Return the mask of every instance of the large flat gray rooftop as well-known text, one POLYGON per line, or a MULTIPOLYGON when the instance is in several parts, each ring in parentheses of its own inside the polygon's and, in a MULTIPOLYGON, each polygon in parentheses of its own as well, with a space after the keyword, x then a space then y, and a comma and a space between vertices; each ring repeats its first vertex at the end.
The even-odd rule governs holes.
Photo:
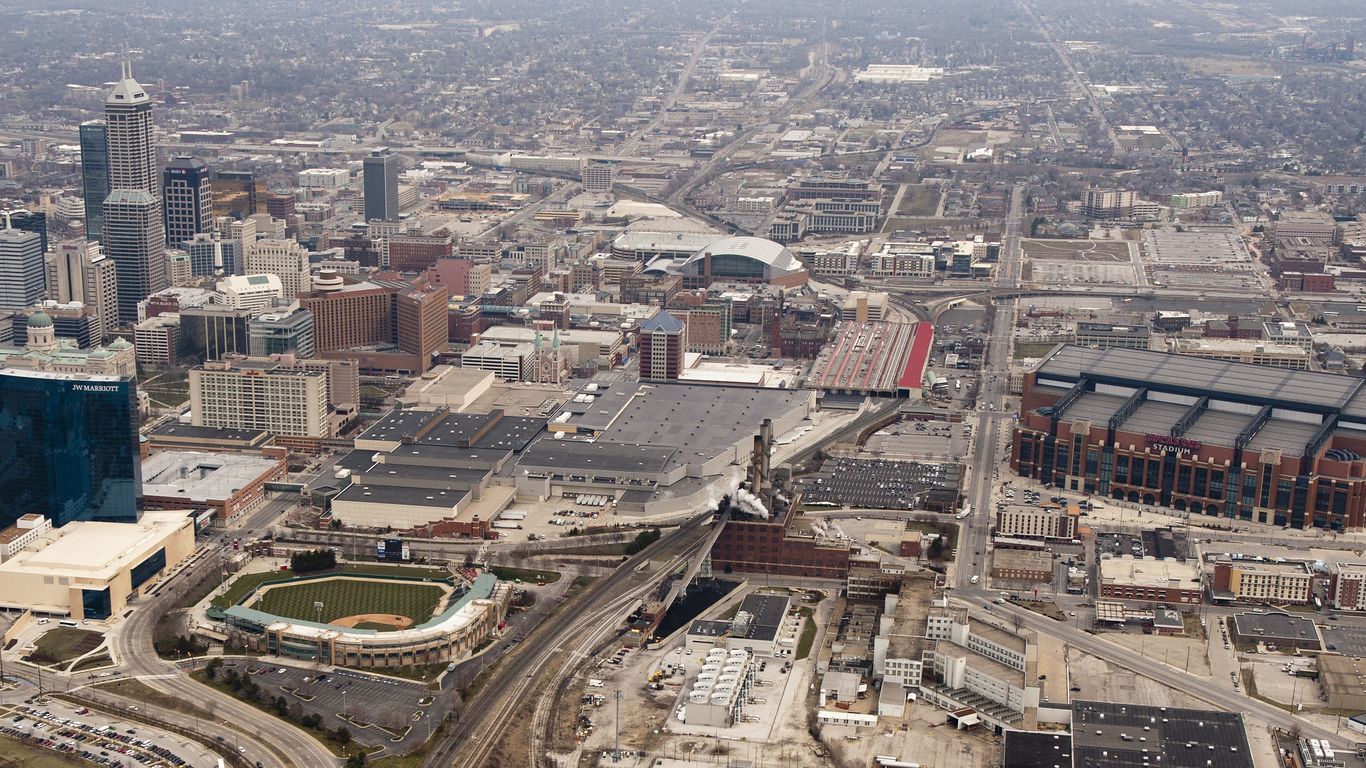
POLYGON ((1267 421, 1248 444, 1248 449, 1254 451, 1270 448, 1281 449, 1287 457, 1297 457, 1301 455, 1308 442, 1318 429, 1318 425, 1272 418, 1267 421))
POLYGON ((519 461, 519 466, 531 468, 543 467, 568 472, 597 473, 608 474, 616 472, 663 473, 677 449, 659 446, 633 445, 605 442, 587 442, 564 440, 542 439, 526 450, 519 461))
POLYGON ((1090 421, 1094 425, 1103 427, 1120 407, 1126 402, 1128 398, 1118 396, 1095 393, 1086 393, 1076 400, 1067 411, 1066 418, 1070 421, 1080 419, 1090 421))
POLYGON ((1148 434, 1167 434, 1188 410, 1190 406, 1147 400, 1140 404, 1125 424, 1126 431, 1148 434))
POLYGON ((1186 433, 1184 437, 1204 443, 1223 445, 1233 445, 1241 432, 1252 421, 1252 415, 1208 410, 1202 413, 1186 433))
POLYGON ((737 430, 753 430, 766 418, 777 420, 796 409, 805 407, 811 396, 810 391, 697 385, 653 384, 644 387, 642 392, 628 404, 601 440, 607 442, 678 447, 684 456, 708 458, 735 445, 737 430))
POLYGON ((1273 401, 1288 406, 1323 412, 1341 409, 1366 418, 1366 402, 1354 402, 1363 382, 1358 378, 1325 373, 1289 370, 1265 366, 1206 359, 1154 351, 1113 348, 1101 350, 1064 344, 1045 357, 1037 369, 1040 380, 1071 383, 1084 374, 1091 378, 1243 402, 1273 401))

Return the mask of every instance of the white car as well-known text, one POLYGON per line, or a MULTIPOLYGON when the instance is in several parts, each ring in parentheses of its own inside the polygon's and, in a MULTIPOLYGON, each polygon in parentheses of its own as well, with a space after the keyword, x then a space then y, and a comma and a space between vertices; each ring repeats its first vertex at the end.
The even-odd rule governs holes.
POLYGON ((970 579, 970 584, 977 584, 980 580, 980 575, 973 575, 970 579))

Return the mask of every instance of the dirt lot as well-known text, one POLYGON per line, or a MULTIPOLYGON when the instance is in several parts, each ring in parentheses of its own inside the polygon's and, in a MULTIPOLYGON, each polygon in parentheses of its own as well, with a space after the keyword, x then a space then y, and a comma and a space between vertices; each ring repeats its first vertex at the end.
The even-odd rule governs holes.
POLYGON ((999 742, 980 731, 960 732, 945 724, 945 712, 926 704, 918 703, 908 706, 908 717, 904 719, 881 718, 877 729, 826 726, 824 733, 832 754, 852 765, 871 765, 876 755, 893 755, 902 760, 936 768, 982 768, 999 765, 999 742))
POLYGON ((1106 633, 1105 637, 1111 641, 1178 669, 1188 671, 1195 676, 1208 677, 1212 673, 1203 640, 1187 637, 1148 635, 1133 633, 1106 633))
POLYGON ((1081 688, 1081 692, 1073 692, 1072 697, 1083 700, 1092 699, 1129 702, 1141 705, 1204 708, 1209 706, 1201 700, 1167 688, 1156 682, 1122 669, 1111 669, 1107 663, 1094 657, 1073 651, 1070 656, 1069 674, 1074 686, 1081 688))

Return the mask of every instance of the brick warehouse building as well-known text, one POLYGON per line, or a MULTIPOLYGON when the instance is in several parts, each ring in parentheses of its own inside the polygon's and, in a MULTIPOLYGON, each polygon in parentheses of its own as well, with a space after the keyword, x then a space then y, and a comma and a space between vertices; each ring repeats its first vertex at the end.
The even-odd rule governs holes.
POLYGON ((819 536, 804 525, 796 515, 796 507, 792 506, 778 518, 766 520, 752 519, 732 519, 726 522, 711 551, 713 573, 750 573, 837 579, 846 580, 850 569, 851 548, 846 542, 819 536))
POLYGON ((1366 382, 1358 378, 1124 349, 1096 349, 1059 345, 1025 376, 1019 420, 1013 439, 1011 466, 1021 475, 1068 490, 1200 514, 1306 528, 1361 530, 1366 514, 1366 382))

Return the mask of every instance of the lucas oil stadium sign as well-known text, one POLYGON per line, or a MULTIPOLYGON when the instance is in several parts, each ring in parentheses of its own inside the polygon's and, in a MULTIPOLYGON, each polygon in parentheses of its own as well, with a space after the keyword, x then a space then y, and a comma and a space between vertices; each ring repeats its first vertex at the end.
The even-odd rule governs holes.
POLYGON ((1190 439, 1157 434, 1146 434, 1145 439, 1146 444, 1163 452, 1187 454, 1198 452, 1202 446, 1201 442, 1190 439))

